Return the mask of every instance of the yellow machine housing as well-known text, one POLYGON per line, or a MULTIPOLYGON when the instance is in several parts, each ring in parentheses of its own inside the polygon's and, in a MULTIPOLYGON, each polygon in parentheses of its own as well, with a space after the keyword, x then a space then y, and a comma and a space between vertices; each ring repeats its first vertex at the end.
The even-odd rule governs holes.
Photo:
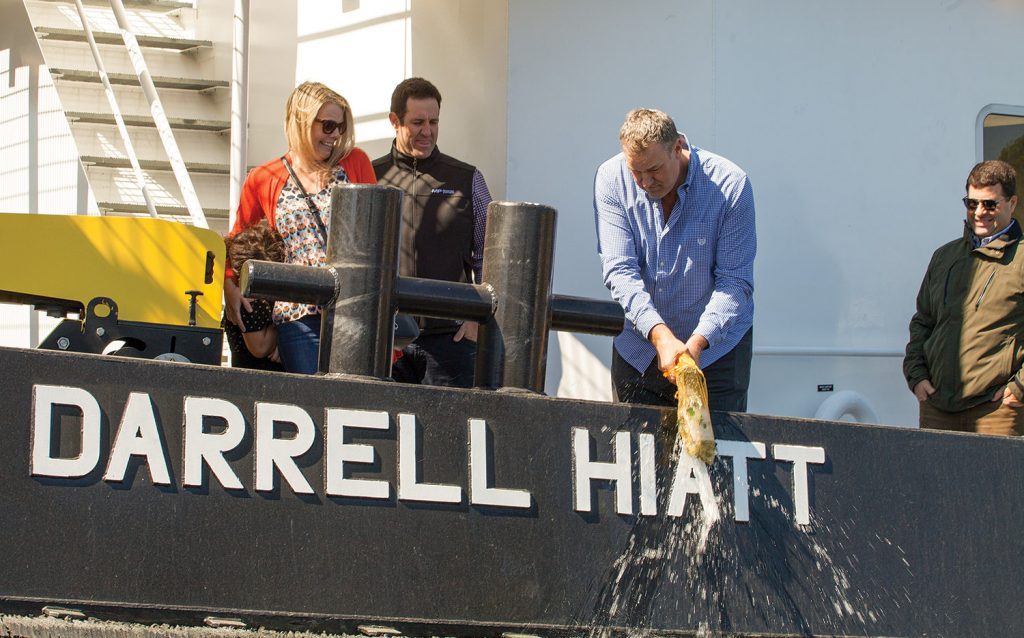
POLYGON ((219 362, 220 325, 225 256, 224 240, 214 231, 152 218, 104 217, 33 214, 1 214, 0 219, 0 301, 32 304, 53 314, 80 313, 78 330, 93 342, 80 345, 66 326, 63 333, 75 343, 66 346, 40 345, 75 351, 94 351, 116 335, 149 352, 135 355, 150 357, 171 352, 195 338, 203 339, 203 351, 217 347, 216 358, 219 362), (88 323, 96 321, 100 330, 88 331, 88 323))

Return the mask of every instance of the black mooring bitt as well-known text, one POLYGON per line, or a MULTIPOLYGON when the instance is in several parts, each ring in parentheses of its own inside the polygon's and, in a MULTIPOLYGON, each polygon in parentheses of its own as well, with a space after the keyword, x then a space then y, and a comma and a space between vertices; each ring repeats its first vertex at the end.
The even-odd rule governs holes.
POLYGON ((498 306, 493 320, 482 325, 479 334, 475 378, 475 386, 494 389, 508 387, 543 392, 546 364, 548 324, 555 233, 557 217, 556 210, 545 205, 513 202, 492 202, 489 206, 483 258, 483 279, 494 288, 498 298, 498 306))
POLYGON ((398 276, 402 192, 394 187, 371 185, 345 185, 334 187, 326 269, 250 261, 240 277, 243 294, 324 306, 321 338, 320 371, 383 378, 389 376, 393 338, 393 315, 397 311, 426 316, 480 321, 475 386, 493 389, 508 387, 541 392, 544 386, 548 329, 556 329, 612 335, 622 330, 622 310, 615 302, 551 295, 554 242, 557 213, 552 207, 531 203, 493 202, 489 205, 484 253, 483 284, 457 283, 398 276))
POLYGON ((324 306, 321 333, 319 368, 322 373, 333 372, 385 378, 390 374, 395 306, 393 297, 398 270, 399 240, 402 191, 394 187, 370 185, 348 185, 333 189, 331 225, 327 249, 327 265, 334 271, 337 281, 337 293, 332 302, 324 306))

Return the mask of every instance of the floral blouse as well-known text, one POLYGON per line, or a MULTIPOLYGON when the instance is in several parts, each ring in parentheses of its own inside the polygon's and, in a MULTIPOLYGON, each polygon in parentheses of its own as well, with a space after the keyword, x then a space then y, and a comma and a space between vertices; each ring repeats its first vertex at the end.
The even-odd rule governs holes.
MULTIPOLYGON (((277 228, 283 239, 287 252, 285 263, 319 267, 326 267, 326 237, 321 237, 317 222, 304 197, 293 179, 288 179, 277 202, 276 215, 277 228)), ((333 179, 322 189, 312 196, 328 236, 330 231, 330 207, 332 190, 336 184, 349 182, 344 170, 339 169, 333 179)), ((290 302, 277 301, 274 307, 273 319, 275 324, 298 320, 308 315, 320 314, 317 306, 290 302)))

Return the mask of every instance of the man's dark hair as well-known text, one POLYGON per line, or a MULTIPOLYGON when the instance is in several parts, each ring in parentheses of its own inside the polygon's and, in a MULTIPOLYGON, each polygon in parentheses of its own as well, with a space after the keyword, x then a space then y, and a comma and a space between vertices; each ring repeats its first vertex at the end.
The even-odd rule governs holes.
POLYGON ((1016 195, 1016 170, 1006 162, 998 160, 988 160, 975 165, 967 178, 966 187, 983 188, 992 187, 998 184, 1002 187, 1004 197, 1011 198, 1016 195))
POLYGON ((402 81, 394 89, 391 100, 391 110, 398 118, 402 122, 407 111, 407 103, 409 98, 418 99, 434 98, 440 107, 441 102, 441 95, 438 89, 426 79, 418 77, 413 77, 402 81))
POLYGON ((249 227, 226 239, 227 255, 236 274, 240 272, 241 267, 250 259, 279 262, 284 262, 286 258, 286 249, 282 238, 276 229, 270 227, 265 218, 257 224, 249 227))

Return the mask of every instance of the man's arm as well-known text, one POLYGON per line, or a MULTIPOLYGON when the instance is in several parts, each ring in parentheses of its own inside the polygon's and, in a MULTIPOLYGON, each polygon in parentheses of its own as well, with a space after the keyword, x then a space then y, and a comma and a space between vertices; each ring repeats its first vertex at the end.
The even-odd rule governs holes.
POLYGON ((724 213, 716 245, 714 272, 714 289, 693 333, 707 341, 707 347, 716 345, 723 340, 743 309, 750 306, 753 290, 753 264, 756 252, 755 210, 752 189, 748 179, 744 177, 738 190, 724 213))
POLYGON ((930 376, 924 352, 924 344, 931 334, 935 325, 935 320, 929 297, 930 280, 932 267, 930 263, 921 284, 916 301, 916 310, 910 322, 909 327, 910 338, 906 348, 903 369, 908 385, 919 401, 925 401, 935 390, 930 380, 930 376))
POLYGON ((641 275, 639 249, 622 200, 621 184, 612 174, 615 168, 606 164, 599 169, 595 181, 594 204, 599 256, 602 266, 603 282, 614 298, 623 308, 626 319, 635 326, 636 332, 646 339, 650 339, 652 330, 659 324, 665 323, 655 306, 641 275))
POLYGON ((482 283, 482 270, 483 254, 487 217, 487 208, 492 198, 483 176, 479 170, 475 170, 473 176, 471 197, 473 212, 473 245, 472 256, 473 262, 472 266, 475 283, 482 283))
MULTIPOLYGON (((475 283, 482 283, 482 271, 483 253, 487 215, 487 207, 492 200, 491 195, 482 174, 479 170, 474 170, 472 188, 473 226, 473 236, 472 267, 475 283)), ((473 321, 464 321, 452 340, 457 342, 464 338, 476 343, 479 324, 473 321)))
POLYGON ((1021 369, 1010 379, 1001 398, 1003 405, 1017 409, 1024 408, 1024 369, 1021 369))

